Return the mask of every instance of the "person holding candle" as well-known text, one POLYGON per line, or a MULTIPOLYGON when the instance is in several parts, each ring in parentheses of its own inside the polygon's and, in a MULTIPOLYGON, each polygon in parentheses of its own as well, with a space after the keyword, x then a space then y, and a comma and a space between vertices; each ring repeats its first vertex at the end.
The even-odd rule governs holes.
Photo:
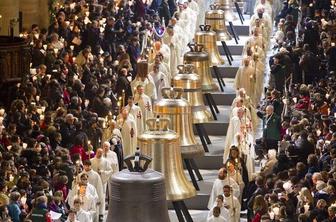
POLYGON ((226 184, 223 188, 223 193, 224 201, 223 199, 224 206, 229 212, 228 221, 233 222, 240 221, 240 217, 241 205, 239 200, 232 194, 232 190, 231 186, 227 185, 226 184))
POLYGON ((208 209, 212 209, 216 199, 215 198, 223 193, 223 187, 226 185, 230 185, 232 188, 233 195, 238 198, 239 198, 240 194, 240 190, 239 186, 235 181, 235 180, 228 176, 227 170, 225 168, 221 168, 219 171, 218 176, 215 181, 212 188, 212 191, 211 191, 208 203, 208 209))
POLYGON ((85 173, 81 173, 78 177, 79 182, 75 183, 70 191, 66 201, 68 201, 67 202, 71 208, 75 208, 77 212, 80 212, 82 208, 86 213, 85 218, 87 218, 87 215, 90 215, 90 221, 98 221, 97 208, 98 203, 99 199, 96 188, 89 182, 89 176, 85 173))

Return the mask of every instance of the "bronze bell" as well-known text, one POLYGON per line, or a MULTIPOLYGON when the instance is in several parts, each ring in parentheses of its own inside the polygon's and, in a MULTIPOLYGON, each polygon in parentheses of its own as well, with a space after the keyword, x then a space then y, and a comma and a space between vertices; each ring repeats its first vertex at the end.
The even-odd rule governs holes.
POLYGON ((210 66, 216 66, 223 65, 224 61, 221 57, 218 50, 217 41, 217 36, 215 32, 211 30, 211 26, 209 25, 200 25, 200 31, 196 31, 194 41, 198 43, 203 44, 204 46, 205 51, 208 52, 210 61, 210 66))
POLYGON ((205 45, 196 43, 194 44, 188 44, 190 51, 185 53, 184 56, 184 63, 187 64, 193 64, 195 68, 195 72, 200 76, 201 82, 202 91, 205 92, 218 91, 218 87, 214 82, 211 74, 209 62, 209 54, 203 50, 204 46, 205 45))
POLYGON ((192 159, 196 157, 204 156, 204 150, 202 146, 197 143, 193 130, 192 126, 193 122, 192 123, 191 107, 188 101, 182 98, 183 90, 182 88, 172 88, 162 88, 162 94, 163 98, 154 104, 153 111, 156 116, 165 117, 169 118, 170 120, 169 128, 175 131, 180 137, 181 152, 184 159, 192 159))
POLYGON ((227 30, 225 23, 225 14, 223 10, 219 9, 219 5, 210 5, 210 10, 205 12, 205 23, 206 25, 210 25, 212 27, 213 31, 215 31, 217 35, 217 40, 220 41, 224 41, 231 40, 232 38, 230 34, 227 30))
POLYGON ((174 201, 182 200, 196 196, 196 191, 194 187, 187 179, 183 170, 181 154, 180 141, 179 136, 173 131, 169 130, 168 126, 170 120, 167 118, 151 118, 146 121, 148 130, 138 137, 138 143, 144 154, 150 156, 153 160, 149 167, 154 170, 163 173, 165 178, 166 192, 166 196, 167 200, 174 201))
POLYGON ((143 222, 169 222, 168 210, 166 198, 165 183, 165 179, 162 174, 153 170, 147 168, 151 160, 151 158, 141 154, 137 151, 135 155, 126 157, 125 162, 128 168, 112 175, 109 186, 109 205, 107 219, 106 221, 113 222, 132 222, 136 221, 143 222), (144 165, 139 161, 145 160, 144 165), (131 164, 134 159, 134 166, 131 164))
POLYGON ((233 10, 234 7, 233 2, 232 0, 216 0, 215 3, 215 4, 219 6, 220 9, 224 11, 226 21, 234 21, 238 19, 236 15, 233 10))
POLYGON ((201 123, 205 123, 213 120, 211 113, 206 109, 203 99, 200 76, 194 73, 195 66, 192 64, 187 64, 183 65, 179 65, 177 74, 172 81, 174 86, 178 87, 183 89, 183 93, 182 97, 187 100, 190 104, 193 117, 193 123, 196 124, 201 123))

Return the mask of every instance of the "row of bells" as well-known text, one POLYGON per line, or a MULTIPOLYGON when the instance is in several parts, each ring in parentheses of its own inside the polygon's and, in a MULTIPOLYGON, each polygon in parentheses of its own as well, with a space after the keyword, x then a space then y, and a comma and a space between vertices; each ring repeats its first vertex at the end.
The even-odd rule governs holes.
POLYGON ((109 188, 110 200, 108 218, 112 221, 169 221, 166 200, 178 201, 190 198, 196 195, 196 191, 193 185, 187 179, 183 170, 182 158, 190 159, 204 155, 204 150, 197 142, 193 130, 193 124, 212 121, 212 116, 206 108, 203 99, 203 93, 217 91, 218 87, 214 82, 210 71, 210 67, 224 64, 224 60, 220 56, 216 41, 232 39, 226 28, 225 19, 233 20, 232 4, 231 0, 219 0, 215 6, 211 6, 211 10, 206 12, 205 25, 200 26, 200 30, 195 33, 195 44, 189 44, 190 51, 184 55, 184 65, 179 65, 177 73, 172 80, 173 87, 162 89, 162 99, 154 104, 153 111, 155 115, 161 117, 146 120, 147 130, 138 137, 138 144, 142 153, 152 158, 151 169, 144 172, 132 172, 124 170, 114 175, 111 179, 109 188), (129 212, 140 212, 135 215, 129 212), (161 176, 155 171, 162 172, 161 176), (139 206, 146 203, 146 207, 139 206))

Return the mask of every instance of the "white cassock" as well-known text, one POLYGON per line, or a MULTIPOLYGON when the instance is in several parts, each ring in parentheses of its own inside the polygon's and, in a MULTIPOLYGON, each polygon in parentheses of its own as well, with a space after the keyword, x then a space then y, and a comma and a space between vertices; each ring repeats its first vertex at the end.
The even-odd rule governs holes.
MULTIPOLYGON (((231 146, 233 145, 238 146, 238 145, 240 141, 238 141, 237 134, 239 134, 243 135, 243 132, 241 131, 241 127, 248 126, 252 125, 250 118, 251 118, 249 111, 246 107, 246 113, 240 120, 238 116, 234 115, 235 113, 235 109, 234 107, 232 116, 228 129, 225 144, 225 146, 223 158, 223 163, 225 163, 229 156, 231 146)), ((252 129, 248 129, 245 138, 241 138, 244 140, 247 140, 248 145, 249 144, 253 143, 254 139, 251 133, 252 129)))
POLYGON ((118 120, 118 124, 121 130, 122 139, 123 143, 123 151, 124 157, 129 156, 127 155, 132 155, 135 153, 137 145, 137 130, 136 123, 133 117, 133 115, 128 115, 127 119, 125 120, 122 118, 118 120))
POLYGON ((243 98, 239 96, 237 96, 234 100, 232 104, 232 107, 234 107, 237 101, 242 99, 243 101, 243 106, 247 108, 249 113, 247 113, 247 117, 251 117, 250 118, 252 122, 253 132, 255 132, 257 126, 258 120, 257 111, 250 96, 246 94, 243 98))
MULTIPOLYGON (((180 23, 176 23, 174 27, 174 37, 172 38, 172 42, 174 46, 177 51, 176 65, 174 70, 176 71, 177 67, 177 65, 182 64, 183 64, 183 61, 184 49, 187 45, 189 41, 187 35, 185 35, 185 30, 184 32, 183 25, 181 28, 180 23)), ((176 73, 177 72, 173 72, 172 77, 173 78, 176 73)))
POLYGON ((99 174, 103 187, 104 199, 101 203, 99 207, 99 213, 100 215, 104 215, 105 209, 105 199, 107 187, 107 183, 109 179, 113 172, 110 163, 103 157, 102 157, 99 159, 95 157, 89 160, 91 160, 92 171, 93 170, 99 174))
POLYGON ((109 179, 113 172, 112 168, 108 160, 104 157, 98 158, 95 157, 90 159, 91 163, 92 169, 93 170, 98 173, 101 179, 103 187, 103 192, 106 193, 106 186, 109 179))
POLYGON ((88 183, 85 190, 85 196, 82 196, 82 197, 78 195, 78 186, 74 185, 71 190, 70 190, 66 200, 70 207, 70 208, 74 208, 74 201, 77 197, 81 199, 83 203, 82 208, 85 212, 89 213, 90 217, 90 221, 96 221, 97 215, 97 207, 96 205, 99 200, 99 197, 96 189, 92 184, 88 183))
POLYGON ((273 18, 273 10, 272 5, 268 2, 267 1, 263 4, 258 0, 257 0, 255 6, 254 10, 254 14, 257 14, 257 10, 259 7, 263 7, 264 9, 264 14, 266 13, 273 18))
POLYGON ((150 97, 144 94, 141 95, 137 94, 134 99, 134 102, 137 103, 141 110, 143 115, 143 120, 142 118, 144 128, 145 130, 147 129, 146 124, 146 120, 153 117, 152 105, 152 101, 151 101, 150 97))
POLYGON ((91 216, 90 213, 85 211, 86 210, 81 209, 80 210, 76 212, 76 217, 79 222, 92 222, 91 216))
POLYGON ((245 185, 242 179, 241 173, 239 171, 235 170, 233 171, 235 172, 230 172, 230 178, 232 178, 238 185, 240 189, 240 196, 236 199, 241 200, 242 198, 242 196, 245 185))
POLYGON ((137 86, 141 85, 144 87, 144 91, 146 95, 147 95, 154 100, 157 98, 156 90, 155 89, 155 85, 153 80, 151 76, 146 76, 148 77, 143 80, 142 80, 138 77, 137 77, 131 82, 131 86, 133 90, 133 94, 136 95, 137 95, 136 90, 137 86))
POLYGON ((252 181, 253 177, 252 176, 255 171, 255 166, 254 161, 255 155, 255 151, 253 143, 253 138, 251 134, 249 134, 245 135, 249 138, 242 139, 237 145, 238 149, 239 149, 240 153, 246 155, 246 169, 247 167, 249 181, 252 181))
POLYGON ((163 38, 163 42, 168 45, 169 45, 170 49, 170 73, 163 73, 167 75, 168 79, 168 84, 170 84, 172 78, 176 75, 177 69, 177 65, 180 64, 181 64, 179 60, 181 57, 181 48, 180 44, 185 40, 182 40, 178 38, 179 34, 177 33, 176 33, 179 28, 175 28, 175 27, 179 27, 177 26, 174 27, 174 32, 173 36, 171 36, 167 33, 166 32, 163 38))
POLYGON ((226 137, 225 142, 223 159, 223 163, 225 163, 228 157, 229 152, 232 145, 234 145, 238 144, 238 142, 236 136, 239 133, 241 133, 241 128, 243 124, 243 120, 241 119, 237 116, 232 116, 232 117, 230 120, 229 126, 228 128, 226 137))
POLYGON ((104 156, 109 163, 113 171, 113 174, 117 172, 119 172, 118 156, 117 156, 116 152, 112 151, 113 150, 108 150, 107 153, 104 154, 104 156))
POLYGON ((212 214, 212 216, 207 218, 207 222, 228 222, 224 217, 220 215, 219 217, 214 217, 212 214))
POLYGON ((165 64, 166 64, 167 69, 168 67, 168 72, 170 72, 170 49, 169 45, 168 45, 163 42, 161 45, 160 51, 163 56, 163 61, 161 61, 165 64))
MULTIPOLYGON (((272 25, 272 21, 270 17, 267 13, 263 13, 263 15, 261 19, 260 20, 260 24, 263 24, 267 33, 268 33, 268 37, 271 34, 273 26, 272 25)), ((251 18, 250 25, 250 29, 248 30, 253 30, 253 26, 254 28, 256 25, 256 19, 259 19, 258 14, 254 14, 251 18)))
MULTIPOLYGON (((223 206, 221 207, 220 208, 220 216, 222 216, 224 218, 228 218, 229 214, 229 210, 223 206)), ((215 204, 210 210, 208 214, 208 215, 207 219, 209 220, 212 216, 214 219, 213 214, 213 208, 217 206, 217 203, 215 203, 215 204)))
POLYGON ((144 130, 143 119, 143 115, 140 107, 134 104, 133 104, 131 108, 128 104, 126 107, 125 107, 133 117, 136 121, 136 125, 137 135, 138 135, 142 134, 144 130))
POLYGON ((234 196, 226 197, 223 194, 224 198, 224 205, 228 205, 229 207, 229 217, 228 222, 238 222, 240 221, 240 217, 241 205, 239 200, 234 196))
POLYGON ((240 66, 235 77, 235 83, 234 81, 235 89, 245 88, 246 94, 250 96, 254 102, 255 98, 255 89, 256 83, 254 79, 253 79, 255 75, 256 78, 256 75, 254 67, 251 65, 246 66, 244 65, 245 66, 240 66))
POLYGON ((80 176, 84 173, 86 173, 88 176, 88 183, 95 187, 96 191, 98 195, 98 201, 96 202, 100 202, 100 205, 97 206, 98 208, 97 216, 102 215, 105 211, 105 208, 102 208, 103 202, 105 202, 105 194, 102 181, 99 174, 93 170, 89 170, 91 171, 84 171, 78 175, 78 179, 80 179, 80 176), (102 211, 103 213, 101 213, 102 211))
POLYGON ((214 206, 217 196, 223 194, 223 187, 226 185, 228 185, 232 187, 233 195, 238 198, 239 198, 240 194, 240 188, 238 184, 236 183, 234 179, 228 177, 223 180, 221 180, 217 178, 214 182, 211 193, 210 194, 208 205, 208 209, 212 209, 213 205, 214 206))
POLYGON ((203 12, 204 8, 203 9, 201 7, 203 6, 200 4, 204 4, 204 1, 198 1, 198 2, 194 0, 190 2, 189 3, 189 7, 194 11, 197 13, 197 20, 195 24, 195 27, 199 27, 200 23, 204 21, 204 17, 200 15, 202 14, 200 13, 203 13, 203 16, 205 12, 204 11, 203 12), (202 9, 202 11, 200 10, 202 9))
POLYGON ((162 98, 161 89, 165 87, 169 87, 170 86, 168 78, 164 73, 160 72, 160 71, 156 73, 156 72, 153 71, 149 73, 154 81, 157 94, 157 100, 163 99, 162 98))

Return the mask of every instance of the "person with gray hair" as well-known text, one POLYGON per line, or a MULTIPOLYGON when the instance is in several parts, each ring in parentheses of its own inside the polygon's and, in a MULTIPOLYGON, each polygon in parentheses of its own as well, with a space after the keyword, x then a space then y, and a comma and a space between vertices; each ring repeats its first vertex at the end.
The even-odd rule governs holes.
POLYGON ((21 212, 20 207, 19 200, 21 196, 19 192, 15 191, 15 192, 10 193, 10 204, 8 206, 8 211, 9 215, 11 218, 13 222, 20 222, 20 218, 21 212))
POLYGON ((280 132, 281 128, 281 121, 280 117, 276 114, 274 112, 274 108, 272 105, 268 105, 265 110, 265 112, 260 112, 260 111, 257 113, 258 117, 262 119, 263 121, 263 139, 264 145, 266 150, 273 149, 277 149, 277 143, 281 138, 280 132))

